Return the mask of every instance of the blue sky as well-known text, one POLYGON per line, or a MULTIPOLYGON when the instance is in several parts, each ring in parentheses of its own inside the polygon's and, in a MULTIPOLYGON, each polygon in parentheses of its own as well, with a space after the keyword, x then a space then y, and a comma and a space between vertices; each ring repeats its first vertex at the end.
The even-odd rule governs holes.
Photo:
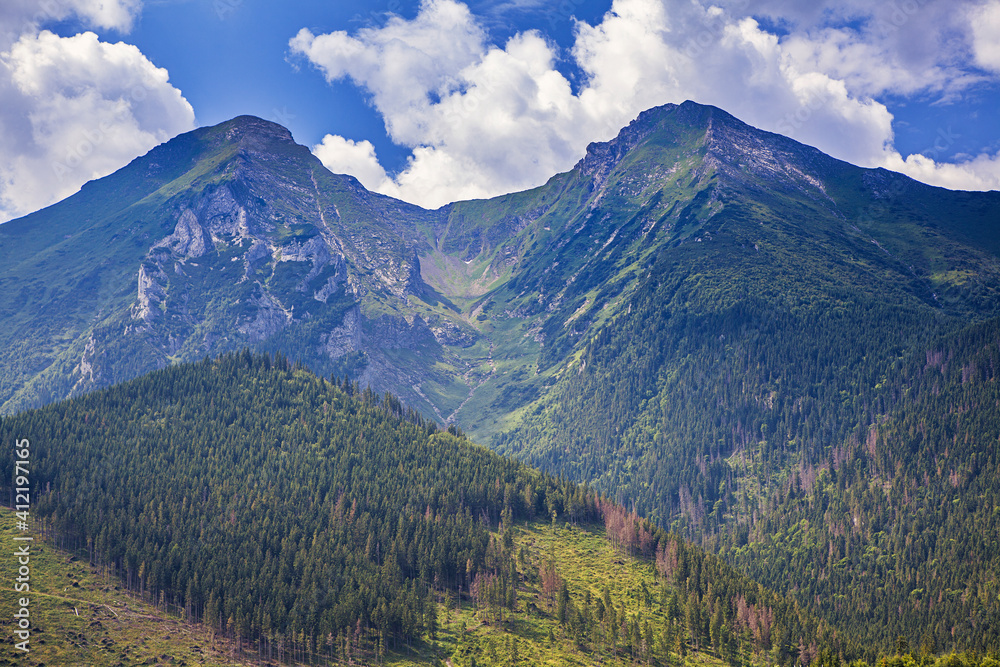
POLYGON ((422 0, 272 2, 243 0, 5 0, 0 19, 0 221, 22 215, 74 193, 85 180, 105 175, 178 133, 249 113, 283 123, 331 169, 357 175, 367 187, 429 207, 531 187, 574 165, 590 141, 607 140, 646 107, 689 99, 719 106, 757 127, 786 134, 854 164, 889 167, 933 184, 962 189, 1000 189, 1000 0, 791 1, 785 0, 555 0, 422 0))

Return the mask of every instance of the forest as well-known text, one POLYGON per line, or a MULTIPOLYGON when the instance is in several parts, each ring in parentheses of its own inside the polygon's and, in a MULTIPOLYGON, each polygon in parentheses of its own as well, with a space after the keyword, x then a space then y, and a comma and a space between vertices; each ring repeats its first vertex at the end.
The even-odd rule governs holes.
POLYGON ((728 284, 665 255, 652 266, 649 278, 632 299, 628 315, 601 329, 585 346, 579 362, 519 426, 495 439, 494 447, 551 473, 583 481, 659 524, 687 537, 765 585, 787 593, 813 613, 858 638, 857 652, 868 657, 893 649, 901 636, 911 646, 927 646, 931 652, 949 649, 995 650, 1000 644, 1000 592, 996 583, 1000 500, 997 496, 1000 319, 964 324, 943 308, 932 310, 849 289, 820 291, 808 273, 790 279, 779 294, 747 295, 738 275, 728 284))
MULTIPOLYGON (((589 489, 537 471, 471 443, 454 425, 443 431, 388 395, 380 396, 353 383, 320 378, 282 357, 241 353, 173 367, 103 390, 1 420, 0 438, 31 436, 34 486, 40 491, 33 508, 40 531, 61 547, 76 549, 139 597, 177 612, 247 651, 288 660, 377 662, 421 642, 433 641, 451 605, 469 606, 482 625, 509 630, 531 615, 552 619, 578 650, 614 661, 667 664, 691 652, 706 653, 735 666, 758 661, 784 665, 878 659, 853 627, 838 628, 810 613, 804 606, 750 580, 718 558, 589 489), (624 597, 590 585, 571 585, 554 552, 530 554, 520 534, 534 525, 595 526, 622 556, 653 564, 656 578, 624 597)), ((495 661, 467 650, 457 657, 482 664, 510 664, 510 654, 495 661)), ((922 647, 925 658, 948 647, 922 647)))

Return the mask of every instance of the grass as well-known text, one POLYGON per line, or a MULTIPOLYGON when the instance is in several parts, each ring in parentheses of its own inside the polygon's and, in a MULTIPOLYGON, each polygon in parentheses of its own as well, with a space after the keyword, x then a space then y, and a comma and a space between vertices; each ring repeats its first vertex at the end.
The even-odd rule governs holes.
MULTIPOLYGON (((616 608, 624 609, 627 617, 638 615, 657 626, 666 620, 658 601, 659 582, 652 564, 617 553, 600 527, 535 522, 516 527, 515 549, 526 554, 518 569, 521 580, 516 614, 507 613, 502 624, 490 624, 466 596, 459 605, 439 605, 440 630, 435 641, 426 640, 387 654, 383 664, 395 666, 444 665, 463 667, 475 663, 482 666, 511 664, 512 649, 522 665, 623 665, 647 663, 632 659, 620 649, 615 655, 591 640, 580 643, 557 621, 554 604, 543 598, 538 572, 543 563, 553 557, 559 575, 566 581, 574 605, 582 606, 587 590, 596 601, 607 587, 616 608), (644 589, 652 595, 648 604, 644 589)), ((231 644, 212 636, 203 625, 186 623, 177 614, 158 608, 125 592, 117 580, 89 563, 85 553, 76 554, 57 548, 36 534, 31 547, 30 600, 31 626, 30 653, 24 654, 14 648, 13 628, 7 620, 0 646, 0 665, 95 667, 154 664, 224 666, 259 664, 253 654, 236 657, 231 644)), ((13 537, 17 534, 14 511, 0 507, 0 565, 6 579, 0 599, 3 618, 10 619, 17 608, 17 595, 9 583, 17 569, 13 537)), ((713 667, 724 663, 709 654, 691 653, 683 660, 674 653, 665 661, 649 663, 713 667)))
POLYGON ((106 578, 97 567, 88 564, 86 555, 76 555, 56 548, 35 534, 30 551, 30 593, 15 593, 11 583, 17 567, 13 537, 18 534, 12 509, 0 508, 0 569, 3 573, 4 584, 0 599, 4 629, 0 644, 0 665, 83 667, 156 664, 220 666, 252 664, 232 657, 229 646, 220 640, 214 641, 205 627, 186 623, 178 617, 126 594, 115 579, 106 578), (26 654, 14 648, 12 619, 19 597, 28 596, 31 623, 30 652, 26 654))
POLYGON ((439 615, 441 627, 436 642, 424 644, 407 653, 399 653, 387 659, 387 664, 403 666, 430 664, 436 659, 453 667, 464 667, 474 663, 481 666, 519 664, 562 666, 599 664, 606 665, 655 664, 716 666, 725 664, 707 653, 689 653, 683 660, 673 652, 667 660, 632 659, 621 647, 616 654, 600 646, 595 636, 580 642, 557 621, 555 603, 543 598, 538 570, 549 558, 553 558, 559 575, 566 581, 574 605, 582 607, 587 591, 595 602, 607 587, 615 607, 624 610, 627 619, 637 615, 658 629, 667 619, 658 602, 661 587, 652 563, 629 557, 617 552, 605 537, 603 529, 595 526, 552 525, 538 522, 517 526, 514 549, 525 551, 526 559, 517 565, 521 583, 518 594, 517 612, 498 625, 489 625, 468 600, 450 611, 442 607, 439 615))

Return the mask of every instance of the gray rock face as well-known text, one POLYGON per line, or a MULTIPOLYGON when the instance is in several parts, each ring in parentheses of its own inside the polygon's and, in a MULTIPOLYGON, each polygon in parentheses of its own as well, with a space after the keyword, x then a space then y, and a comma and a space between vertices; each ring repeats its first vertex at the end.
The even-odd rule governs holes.
POLYGON ((472 345, 476 342, 477 338, 472 332, 467 331, 458 325, 451 321, 446 319, 439 319, 438 321, 429 323, 430 330, 438 343, 442 345, 450 345, 464 348, 472 345))
POLYGON ((435 342, 431 330, 419 315, 415 315, 411 323, 402 318, 383 315, 372 323, 372 345, 379 349, 416 349, 428 343, 435 342))
POLYGON ((132 308, 132 317, 150 324, 159 314, 159 305, 166 296, 165 291, 156 280, 155 275, 148 272, 145 264, 140 265, 138 276, 138 293, 137 302, 132 308))
POLYGON ((237 325, 237 330, 253 342, 260 342, 269 338, 282 329, 290 322, 291 318, 275 297, 266 292, 251 298, 251 303, 257 308, 254 320, 237 325))
POLYGON ((204 223, 214 240, 228 237, 244 238, 250 235, 246 211, 235 199, 229 187, 220 187, 199 207, 198 216, 204 223))
POLYGON ((360 309, 355 305, 344 314, 342 323, 327 334, 322 335, 320 339, 320 352, 335 360, 351 352, 360 350, 362 346, 362 335, 360 309))
POLYGON ((207 246, 205 238, 205 233, 196 216, 190 209, 185 209, 180 215, 173 233, 154 245, 152 249, 161 248, 166 248, 178 255, 185 258, 196 258, 206 254, 207 246))
POLYGON ((331 295, 335 293, 339 287, 347 282, 349 277, 346 263, 342 255, 335 255, 331 260, 330 264, 334 265, 335 274, 329 277, 320 289, 316 290, 313 295, 313 298, 321 302, 326 303, 331 295))

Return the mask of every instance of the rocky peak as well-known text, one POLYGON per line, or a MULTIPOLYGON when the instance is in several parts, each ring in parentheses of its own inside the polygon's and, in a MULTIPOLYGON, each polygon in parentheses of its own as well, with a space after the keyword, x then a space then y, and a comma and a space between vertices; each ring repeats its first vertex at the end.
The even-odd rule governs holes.
POLYGON ((834 160, 817 150, 783 136, 764 131, 749 125, 717 107, 686 101, 679 105, 669 104, 645 110, 611 141, 589 144, 586 155, 575 167, 581 174, 593 178, 594 188, 600 188, 608 176, 629 153, 661 131, 675 134, 678 141, 686 141, 683 137, 694 131, 696 137, 703 137, 706 166, 727 178, 731 184, 762 180, 771 185, 779 184, 786 187, 824 190, 821 177, 834 160))
POLYGON ((279 124, 249 115, 242 115, 218 126, 225 131, 224 135, 227 141, 232 141, 244 143, 250 143, 262 141, 270 142, 275 141, 290 143, 295 143, 291 133, 288 129, 279 124))
POLYGON ((588 145, 585 157, 579 161, 575 167, 582 175, 594 177, 595 187, 600 187, 607 176, 628 153, 648 137, 655 129, 662 116, 677 108, 673 103, 644 111, 613 139, 607 142, 595 142, 588 145))

